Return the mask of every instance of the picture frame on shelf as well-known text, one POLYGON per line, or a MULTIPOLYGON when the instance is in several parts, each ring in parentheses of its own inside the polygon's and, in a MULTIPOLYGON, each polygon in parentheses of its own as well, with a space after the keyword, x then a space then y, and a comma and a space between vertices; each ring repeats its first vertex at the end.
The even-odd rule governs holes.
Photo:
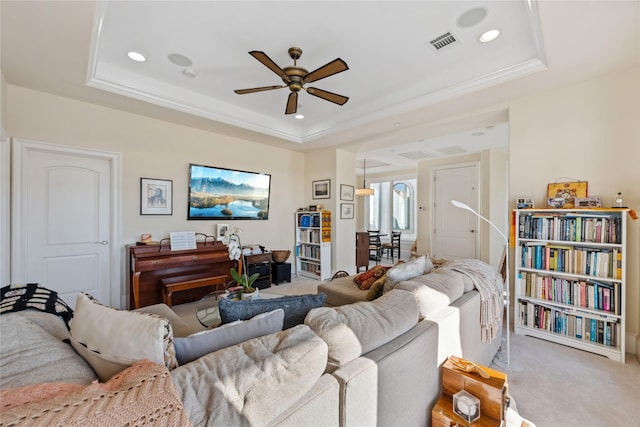
POLYGON ((596 196, 592 196, 590 197, 577 197, 575 200, 575 206, 576 208, 580 208, 584 207, 586 208, 597 207, 602 207, 601 198, 602 197, 596 196))
POLYGON ((343 219, 353 219, 354 217, 354 203, 341 203, 341 214, 340 218, 343 219))
POLYGON ((224 242, 226 245, 226 240, 228 239, 228 235, 230 231, 229 226, 229 224, 224 223, 218 223, 216 226, 216 240, 224 242))
POLYGON ((342 200, 349 201, 353 201, 354 199, 354 186, 345 184, 341 184, 340 189, 340 199, 342 200))
POLYGON ((173 184, 172 180, 146 178, 140 178, 140 215, 172 215, 172 201, 173 193, 172 188, 173 184))
POLYGON ((519 209, 529 209, 534 208, 534 204, 533 199, 532 197, 519 197, 517 198, 516 199, 516 208, 519 209))
POLYGON ((330 179, 326 179, 322 180, 312 181, 312 199, 329 199, 331 191, 330 179))
POLYGON ((548 200, 548 207, 555 208, 573 208, 575 205, 575 198, 586 198, 588 194, 588 183, 585 181, 575 181, 573 182, 557 182, 548 184, 547 194, 548 200), (562 204, 560 199, 564 199, 562 204))

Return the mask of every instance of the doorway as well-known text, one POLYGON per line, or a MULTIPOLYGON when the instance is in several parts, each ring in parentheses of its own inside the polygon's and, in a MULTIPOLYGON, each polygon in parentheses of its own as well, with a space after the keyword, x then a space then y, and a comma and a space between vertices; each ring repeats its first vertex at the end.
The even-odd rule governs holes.
POLYGON ((36 283, 53 290, 70 306, 74 308, 78 292, 88 292, 104 304, 116 307, 121 306, 119 247, 119 154, 29 141, 13 140, 12 173, 12 283, 36 283))
POLYGON ((457 200, 466 204, 477 212, 478 208, 478 165, 474 163, 435 168, 433 183, 434 206, 433 213, 434 228, 432 253, 436 258, 453 259, 476 259, 479 252, 479 244, 476 216, 465 210, 456 207, 451 204, 451 200, 457 200))

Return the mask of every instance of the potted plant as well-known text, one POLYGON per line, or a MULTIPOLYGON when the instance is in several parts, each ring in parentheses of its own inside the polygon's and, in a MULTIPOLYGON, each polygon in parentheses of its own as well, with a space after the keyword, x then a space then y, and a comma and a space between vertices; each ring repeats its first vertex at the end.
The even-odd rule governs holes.
POLYGON ((238 232, 240 231, 236 228, 233 233, 229 236, 228 247, 229 255, 230 259, 238 261, 238 268, 230 268, 230 274, 235 283, 241 288, 239 291, 240 295, 240 299, 250 299, 258 296, 258 289, 253 287, 255 280, 259 277, 259 273, 255 273, 249 276, 245 267, 243 272, 244 258, 238 232))

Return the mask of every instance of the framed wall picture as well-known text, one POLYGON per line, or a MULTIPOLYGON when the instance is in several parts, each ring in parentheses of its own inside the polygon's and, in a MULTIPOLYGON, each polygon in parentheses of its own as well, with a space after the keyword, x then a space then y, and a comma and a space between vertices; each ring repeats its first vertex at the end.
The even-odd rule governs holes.
POLYGON ((354 217, 354 203, 341 203, 341 211, 340 218, 343 219, 353 219, 354 217))
POLYGON ((216 239, 225 243, 226 244, 228 239, 229 229, 229 224, 226 224, 218 223, 216 227, 216 239))
POLYGON ((576 181, 574 182, 560 182, 548 184, 548 206, 555 208, 574 208, 576 198, 587 198, 588 183, 585 181, 576 181))
POLYGON ((330 179, 326 179, 324 180, 312 181, 312 195, 313 199, 330 199, 330 179))
POLYGON ((172 215, 172 180, 141 178, 140 211, 140 215, 172 215))
POLYGON ((351 185, 341 184, 340 189, 340 199, 342 200, 349 201, 353 201, 354 199, 354 186, 351 185))

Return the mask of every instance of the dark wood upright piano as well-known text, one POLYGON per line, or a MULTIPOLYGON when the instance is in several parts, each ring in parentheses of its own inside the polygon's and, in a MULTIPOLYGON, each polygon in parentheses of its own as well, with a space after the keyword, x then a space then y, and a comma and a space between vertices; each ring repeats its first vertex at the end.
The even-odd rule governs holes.
MULTIPOLYGON (((227 246, 218 240, 213 242, 199 242, 196 249, 188 250, 172 251, 169 245, 151 245, 147 246, 129 245, 129 308, 137 308, 163 302, 161 280, 165 278, 194 274, 209 273, 213 276, 226 275, 230 280, 229 269, 236 266, 236 262, 229 259, 227 246)), ((177 304, 198 300, 214 289, 200 288, 202 289, 191 289, 174 294, 172 303, 177 304)))

